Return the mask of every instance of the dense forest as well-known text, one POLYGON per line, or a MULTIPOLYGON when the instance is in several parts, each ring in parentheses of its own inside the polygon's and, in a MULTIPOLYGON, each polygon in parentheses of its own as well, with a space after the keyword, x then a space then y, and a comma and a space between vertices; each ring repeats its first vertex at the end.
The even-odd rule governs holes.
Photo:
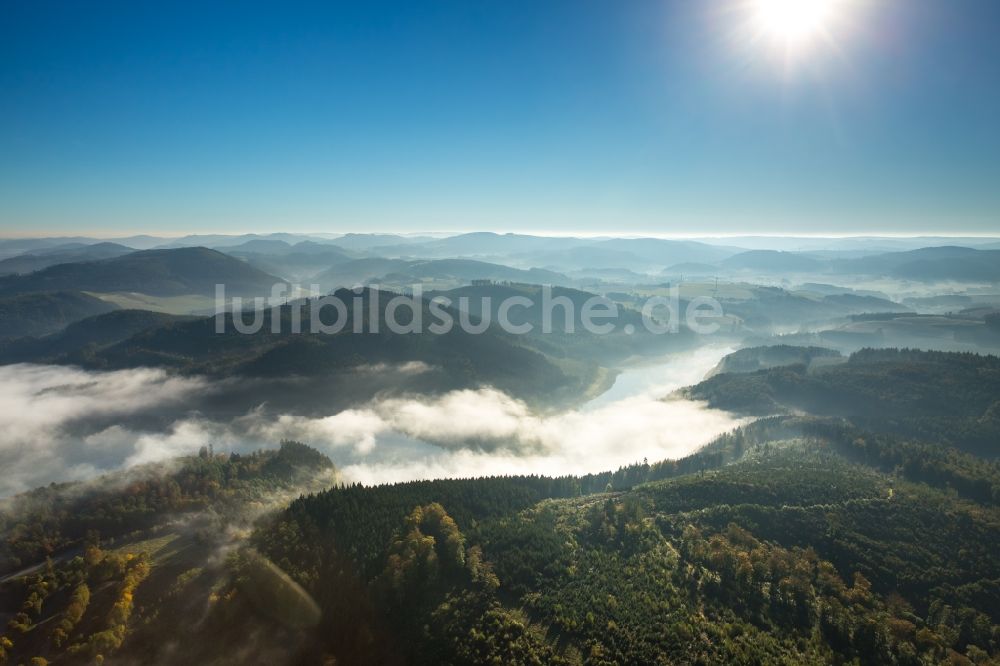
POLYGON ((6 625, 0 643, 9 663, 622 664, 712 663, 1000 664, 1000 465, 982 444, 991 425, 972 428, 996 401, 997 358, 971 355, 880 351, 856 353, 845 363, 810 370, 797 366, 715 376, 690 391, 715 401, 726 399, 729 384, 749 379, 769 388, 754 405, 773 413, 722 436, 690 457, 668 461, 639 461, 618 470, 578 477, 533 476, 435 480, 376 486, 338 483, 327 459, 302 444, 285 443, 279 451, 235 457, 205 451, 164 473, 136 474, 95 487, 45 488, 12 499, 2 523, 5 569, 27 568, 0 582, 0 604, 6 625), (290 504, 237 521, 236 508, 289 488, 290 504), (303 468, 326 470, 326 490, 298 493, 303 468), (788 376, 808 390, 788 390, 788 376), (818 409, 824 395, 836 405, 818 409))
POLYGON ((726 373, 747 373, 774 367, 793 365, 809 366, 814 362, 822 364, 832 364, 840 362, 842 356, 839 351, 818 347, 804 347, 788 345, 773 345, 769 346, 743 348, 725 356, 709 374, 709 376, 726 373))
POLYGON ((215 512, 244 512, 250 503, 266 501, 274 492, 309 487, 314 479, 330 481, 323 472, 333 473, 332 463, 323 455, 298 442, 283 442, 278 450, 244 454, 218 455, 204 448, 199 456, 181 459, 166 465, 155 464, 103 477, 98 482, 55 484, 0 501, 0 576, 81 544, 90 534, 110 538, 149 528, 165 520, 210 508, 215 512))
MULTIPOLYGON (((693 663, 827 662, 896 663, 982 662, 997 652, 1000 565, 994 555, 1000 540, 1000 514, 994 505, 967 501, 951 492, 852 462, 817 435, 753 443, 753 431, 728 437, 750 445, 737 462, 616 491, 611 480, 604 492, 586 494, 568 479, 496 479, 480 482, 485 494, 468 492, 474 481, 445 481, 378 488, 346 487, 296 501, 282 517, 254 537, 258 546, 316 595, 324 609, 324 649, 350 663, 693 663), (529 488, 548 491, 554 497, 510 513, 511 500, 529 488), (354 540, 369 524, 365 534, 382 548, 354 540), (378 519, 395 515, 395 532, 378 519), (340 521, 357 514, 354 530, 340 521)), ((634 477, 670 475, 665 466, 636 466, 634 477)))
POLYGON ((222 556, 260 516, 286 503, 300 491, 324 487, 336 481, 336 471, 327 457, 301 443, 285 441, 277 449, 246 454, 218 454, 207 446, 198 455, 109 475, 91 483, 55 484, 4 500, 0 505, 0 663, 102 663, 119 651, 128 636, 144 636, 165 630, 156 618, 173 603, 184 601, 182 614, 193 612, 189 602, 199 605, 231 574, 222 556), (194 587, 199 589, 190 600, 185 596, 194 587))
POLYGON ((1000 453, 1000 357, 988 355, 889 349, 863 349, 851 355, 845 363, 809 369, 800 364, 766 369, 751 373, 718 375, 684 391, 686 396, 709 401, 710 406, 758 415, 795 412, 844 417, 865 428, 948 445, 991 459, 1000 453))

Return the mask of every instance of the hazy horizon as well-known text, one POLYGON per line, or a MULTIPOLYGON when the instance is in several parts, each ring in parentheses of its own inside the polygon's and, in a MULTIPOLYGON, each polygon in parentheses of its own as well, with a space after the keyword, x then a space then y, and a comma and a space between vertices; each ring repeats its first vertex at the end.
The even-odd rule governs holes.
POLYGON ((0 239, 10 240, 44 238, 88 238, 104 240, 123 239, 145 236, 168 239, 177 239, 193 236, 224 236, 228 237, 285 235, 325 237, 331 240, 348 235, 394 235, 410 237, 449 237, 477 233, 491 233, 499 235, 518 235, 542 237, 601 239, 650 238, 704 241, 735 239, 795 239, 836 240, 851 239, 868 240, 891 239, 1000 239, 1000 233, 932 232, 839 233, 831 232, 797 233, 764 232, 732 233, 678 233, 647 231, 623 232, 584 230, 526 230, 490 228, 479 229, 443 230, 356 229, 332 231, 327 229, 289 230, 270 229, 237 231, 229 230, 172 230, 168 231, 146 230, 123 230, 108 232, 82 230, 74 232, 47 232, 29 231, 10 233, 0 231, 0 239))

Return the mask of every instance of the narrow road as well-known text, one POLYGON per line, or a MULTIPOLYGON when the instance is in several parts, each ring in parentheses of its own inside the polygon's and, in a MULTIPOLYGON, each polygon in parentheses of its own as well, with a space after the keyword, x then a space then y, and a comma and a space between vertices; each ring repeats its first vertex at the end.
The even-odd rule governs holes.
MULTIPOLYGON (((0 575, 0 586, 8 582, 34 573, 44 568, 46 563, 44 560, 40 562, 29 566, 9 574, 0 575)), ((50 558, 54 564, 70 559, 83 553, 83 547, 74 547, 50 558)))

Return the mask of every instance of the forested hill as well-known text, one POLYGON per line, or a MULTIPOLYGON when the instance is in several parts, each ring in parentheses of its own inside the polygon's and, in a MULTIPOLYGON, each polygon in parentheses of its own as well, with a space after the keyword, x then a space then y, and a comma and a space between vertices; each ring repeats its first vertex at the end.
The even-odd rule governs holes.
MULTIPOLYGON (((864 387, 876 404, 850 413, 875 430, 838 416, 779 416, 763 419, 722 437, 685 460, 639 463, 613 472, 578 478, 501 478, 423 482, 371 488, 349 486, 300 499, 253 538, 256 546, 317 597, 324 613, 307 653, 353 663, 539 663, 582 664, 667 663, 849 663, 872 664, 990 663, 1000 655, 1000 496, 1000 464, 950 446, 921 424, 943 427, 935 418, 971 419, 992 404, 997 358, 902 351, 864 351, 842 365, 813 375, 800 368, 715 377, 720 386, 738 376, 764 382, 775 375, 815 383, 832 396, 848 396, 864 387), (883 385, 872 379, 885 375, 896 381, 883 385)), ((967 435, 952 433, 955 441, 974 451, 967 435)))
POLYGON ((44 336, 58 331, 71 322, 115 310, 117 306, 87 294, 75 291, 58 291, 14 296, 0 296, 0 341, 28 336, 44 336))
POLYGON ((993 554, 1000 543, 1000 470, 993 464, 958 451, 925 458, 917 443, 864 432, 842 421, 778 416, 725 435, 699 454, 681 461, 638 465, 595 477, 552 479, 538 477, 434 481, 375 487, 348 486, 300 499, 253 538, 257 548, 283 567, 319 601, 324 614, 304 654, 345 663, 398 664, 854 663, 873 664, 990 663, 1000 652, 1000 563, 993 554))
POLYGON ((502 477, 424 481, 368 487, 352 483, 301 496, 255 523, 252 532, 224 521, 193 530, 184 515, 217 516, 257 502, 290 468, 328 465, 322 456, 301 445, 286 444, 280 452, 240 458, 211 453, 182 461, 175 475, 134 485, 107 484, 94 501, 52 488, 22 496, 6 515, 5 544, 21 547, 20 561, 79 542, 83 549, 0 585, 0 612, 10 619, 0 645, 18 664, 36 656, 66 664, 112 663, 533 664, 995 664, 1000 651, 1000 463, 975 455, 965 436, 955 438, 964 451, 922 427, 949 416, 961 424, 988 403, 998 359, 984 356, 867 350, 822 373, 783 368, 744 375, 721 375, 706 383, 787 373, 837 396, 861 390, 866 378, 891 376, 895 383, 867 389, 880 404, 842 416, 789 414, 763 418, 723 436, 684 460, 639 463, 582 477, 502 477), (924 422, 903 407, 925 406, 924 422))
POLYGON ((743 348, 725 356, 709 374, 709 377, 725 373, 747 373, 770 368, 793 365, 803 365, 808 367, 815 362, 819 365, 839 363, 842 358, 841 353, 835 350, 811 346, 774 345, 767 346, 743 348))
POLYGON ((211 296, 215 294, 216 284, 225 284, 228 295, 266 296, 270 294, 272 286, 282 281, 244 262, 211 249, 200 247, 140 251, 101 260, 57 264, 26 275, 0 276, 0 294, 11 295, 31 292, 65 290, 81 290, 93 292, 129 292, 165 296, 198 294, 211 296))
POLYGON ((93 362, 93 358, 98 350, 127 339, 143 331, 158 327, 168 327, 174 324, 194 320, 193 316, 175 315, 144 310, 124 309, 88 317, 67 325, 63 330, 40 337, 23 337, 12 340, 0 340, 0 363, 37 362, 73 363, 83 365, 93 362))
POLYGON ((153 464, 105 476, 94 482, 81 482, 50 485, 0 501, 0 576, 82 544, 89 534, 97 534, 104 538, 115 538, 140 529, 146 529, 177 515, 210 508, 218 512, 228 507, 240 511, 249 503, 260 501, 275 491, 292 488, 308 489, 312 480, 320 475, 332 483, 333 465, 326 456, 300 443, 283 441, 279 449, 244 455, 235 454, 217 455, 205 448, 198 456, 177 459, 164 464, 153 464))
MULTIPOLYGON (((395 293, 370 289, 358 293, 344 288, 333 294, 345 307, 343 315, 333 307, 312 308, 316 300, 297 301, 272 309, 241 313, 249 332, 241 334, 233 320, 241 314, 226 313, 221 334, 215 317, 194 318, 145 316, 133 311, 113 317, 88 319, 70 334, 0 344, 0 363, 33 362, 74 363, 96 371, 158 366, 174 372, 222 377, 238 376, 280 380, 292 376, 324 384, 315 391, 360 403, 380 392, 412 392, 425 394, 490 385, 515 396, 547 404, 574 402, 610 380, 611 375, 593 358, 575 358, 566 351, 572 342, 569 336, 548 336, 552 340, 507 334, 494 322, 479 333, 465 332, 458 311, 448 310, 454 325, 446 332, 435 333, 431 326, 441 323, 426 301, 420 301, 419 317, 422 323, 416 332, 392 332, 386 314, 395 293), (364 371, 368 368, 409 364, 424 370, 407 374, 390 373, 383 377, 364 371), (356 324, 363 327, 364 334, 354 333, 356 324), (252 320, 259 315, 258 326, 253 330, 252 320)), ((411 323, 411 308, 401 307, 396 312, 400 326, 411 323)), ((246 409, 281 397, 253 394, 246 409)), ((328 398, 323 397, 322 408, 329 408, 328 398)))
POLYGON ((889 349, 867 349, 854 353, 846 363, 809 370, 802 365, 773 368, 747 374, 720 374, 686 390, 684 395, 696 399, 707 400, 711 406, 732 411, 759 415, 799 411, 817 415, 845 417, 862 426, 882 432, 893 432, 924 440, 947 444, 987 457, 1000 456, 1000 357, 986 355, 889 349))
MULTIPOLYGON (((186 630, 198 625, 209 637, 216 629, 202 624, 218 588, 230 580, 227 554, 239 546, 253 522, 301 493, 337 482, 330 459, 301 443, 283 442, 280 448, 243 455, 214 453, 209 446, 192 456, 115 473, 87 483, 54 484, 0 502, 0 664, 116 664, 155 663, 143 653, 150 647, 167 648, 186 630)), ((253 589, 259 594, 275 594, 260 606, 291 611, 279 601, 304 602, 303 613, 315 607, 286 576, 264 564, 254 570, 253 589)), ((238 641, 229 641, 224 648, 232 653, 240 649, 238 641)), ((250 632, 249 624, 241 622, 240 628, 250 632)), ((183 663, 164 657, 163 663, 183 663)), ((239 659, 226 663, 249 663, 239 659)))

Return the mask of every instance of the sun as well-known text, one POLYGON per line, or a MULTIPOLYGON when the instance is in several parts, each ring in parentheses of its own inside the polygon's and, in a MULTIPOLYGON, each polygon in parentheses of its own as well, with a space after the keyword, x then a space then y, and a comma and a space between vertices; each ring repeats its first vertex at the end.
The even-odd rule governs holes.
POLYGON ((805 45, 822 35, 834 19, 842 0, 752 0, 755 26, 758 33, 786 46, 795 47, 805 45))

